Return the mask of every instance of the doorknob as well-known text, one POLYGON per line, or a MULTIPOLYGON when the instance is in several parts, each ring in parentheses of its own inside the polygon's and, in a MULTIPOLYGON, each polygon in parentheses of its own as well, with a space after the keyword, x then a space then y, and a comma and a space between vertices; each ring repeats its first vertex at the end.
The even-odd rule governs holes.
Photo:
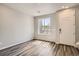
POLYGON ((61 28, 59 28, 59 33, 61 33, 61 28))

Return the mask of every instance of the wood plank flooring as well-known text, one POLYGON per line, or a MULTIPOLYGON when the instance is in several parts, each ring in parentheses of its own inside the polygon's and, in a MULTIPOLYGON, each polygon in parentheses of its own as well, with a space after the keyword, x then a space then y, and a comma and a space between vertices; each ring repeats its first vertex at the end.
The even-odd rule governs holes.
POLYGON ((52 42, 48 42, 39 40, 31 40, 33 41, 26 42, 12 47, 1 50, 0 51, 0 56, 79 56, 79 49, 76 48, 72 46, 64 45, 60 44, 56 44, 52 42))

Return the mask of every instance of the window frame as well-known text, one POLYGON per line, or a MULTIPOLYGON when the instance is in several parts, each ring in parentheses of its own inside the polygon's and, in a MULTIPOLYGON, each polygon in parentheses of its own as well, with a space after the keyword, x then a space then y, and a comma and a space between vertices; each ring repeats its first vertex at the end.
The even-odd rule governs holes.
POLYGON ((38 35, 50 35, 51 32, 50 31, 51 22, 51 18, 52 17, 48 16, 46 17, 42 17, 38 18, 38 35), (49 18, 50 17, 49 22, 50 22, 48 30, 48 33, 41 33, 40 30, 40 21, 44 18, 49 18))

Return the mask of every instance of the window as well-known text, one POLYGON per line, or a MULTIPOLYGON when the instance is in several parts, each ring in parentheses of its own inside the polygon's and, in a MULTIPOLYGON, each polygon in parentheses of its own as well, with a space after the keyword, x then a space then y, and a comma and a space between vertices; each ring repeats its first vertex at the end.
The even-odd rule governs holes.
POLYGON ((44 17, 46 18, 42 18, 38 19, 38 34, 49 34, 50 32, 50 17, 44 17))

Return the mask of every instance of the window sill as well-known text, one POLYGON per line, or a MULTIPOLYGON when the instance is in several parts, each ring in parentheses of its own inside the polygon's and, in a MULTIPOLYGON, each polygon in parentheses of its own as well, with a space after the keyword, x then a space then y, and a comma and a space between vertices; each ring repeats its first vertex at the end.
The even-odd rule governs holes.
POLYGON ((50 33, 46 34, 40 33, 37 34, 40 35, 50 35, 50 33))

